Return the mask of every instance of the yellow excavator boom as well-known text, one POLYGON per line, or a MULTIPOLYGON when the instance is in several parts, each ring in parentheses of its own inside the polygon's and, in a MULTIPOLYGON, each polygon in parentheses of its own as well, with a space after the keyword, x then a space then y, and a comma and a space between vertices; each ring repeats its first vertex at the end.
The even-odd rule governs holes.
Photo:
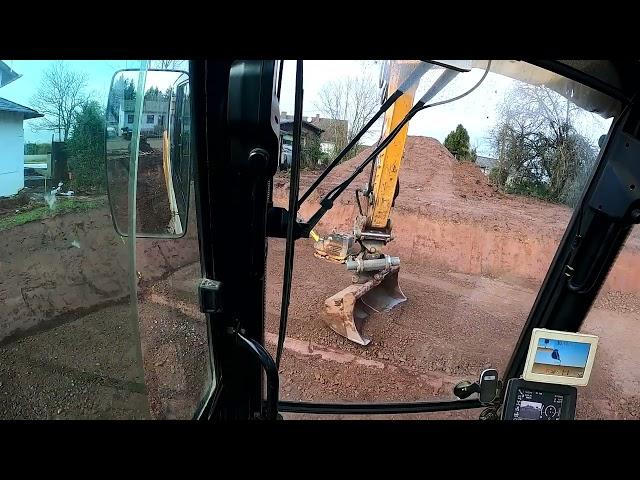
MULTIPOLYGON (((387 229, 397 184, 408 131, 408 123, 401 130, 391 143, 381 153, 374 166, 374 175, 370 197, 370 202, 365 225, 365 230, 369 228, 376 229, 387 229)), ((383 139, 399 124, 413 106, 417 84, 414 87, 404 93, 384 115, 383 139)), ((390 65, 388 79, 388 92, 394 92, 416 67, 417 61, 393 61, 390 65)))
MULTIPOLYGON (((383 254, 382 248, 392 239, 390 216, 398 186, 398 179, 409 126, 405 125, 375 160, 370 183, 363 192, 367 200, 366 212, 355 219, 353 234, 334 233, 323 239, 313 231, 311 235, 315 242, 315 255, 333 261, 345 263, 348 270, 354 272, 352 284, 325 301, 324 321, 335 332, 356 343, 366 345, 371 341, 362 333, 366 318, 372 313, 389 310, 407 300, 398 284, 399 258, 383 254)), ((413 106, 417 85, 405 91, 385 113, 382 138, 386 138, 404 119, 413 106)), ((419 61, 393 61, 388 66, 384 80, 386 90, 385 97, 399 88, 416 68, 419 61)))
POLYGON ((321 238, 319 234, 313 229, 310 232, 309 237, 313 239, 316 242, 320 240, 321 238))

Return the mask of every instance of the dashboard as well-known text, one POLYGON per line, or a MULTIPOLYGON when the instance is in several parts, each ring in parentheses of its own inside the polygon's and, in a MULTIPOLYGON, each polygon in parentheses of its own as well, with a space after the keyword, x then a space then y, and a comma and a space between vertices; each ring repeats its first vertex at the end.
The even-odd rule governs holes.
POLYGON ((511 379, 507 385, 506 397, 503 409, 502 418, 506 420, 557 420, 574 419, 577 394, 576 388, 571 386, 533 382, 520 379, 511 379))

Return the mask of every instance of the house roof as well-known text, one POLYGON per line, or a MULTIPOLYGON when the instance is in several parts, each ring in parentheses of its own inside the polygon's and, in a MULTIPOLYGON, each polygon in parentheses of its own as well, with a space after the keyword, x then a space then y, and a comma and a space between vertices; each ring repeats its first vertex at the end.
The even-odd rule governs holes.
POLYGON ((43 117, 44 115, 32 109, 0 97, 0 111, 19 113, 23 114, 23 119, 30 119, 34 118, 43 117))
POLYGON ((322 118, 317 115, 311 119, 311 123, 320 128, 324 131, 321 140, 324 142, 337 143, 336 135, 336 131, 345 133, 348 127, 348 120, 322 118))
POLYGON ((489 157, 477 155, 476 158, 475 162, 478 166, 486 168, 490 168, 489 169, 494 167, 497 161, 497 159, 489 157))
MULTIPOLYGON (((303 117, 308 119, 304 121, 322 130, 321 135, 321 141, 335 144, 337 143, 336 136, 336 131, 341 132, 346 132, 348 125, 348 120, 339 120, 320 117, 317 113, 315 117, 303 117)), ((281 124, 293 121, 293 115, 288 115, 287 112, 281 112, 281 124)))
POLYGON ((0 61, 0 88, 14 81, 21 77, 21 75, 12 70, 4 61, 0 61))
MULTIPOLYGON (((303 128, 310 130, 318 134, 322 134, 324 131, 323 129, 318 127, 307 121, 303 120, 302 123, 303 128)), ((282 120, 280 124, 282 130, 287 131, 292 130, 294 121, 292 120, 282 120)))

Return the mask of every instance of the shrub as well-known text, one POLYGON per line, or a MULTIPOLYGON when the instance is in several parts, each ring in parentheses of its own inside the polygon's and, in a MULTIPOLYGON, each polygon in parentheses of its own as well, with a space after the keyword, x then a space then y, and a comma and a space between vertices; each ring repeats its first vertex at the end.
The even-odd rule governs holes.
POLYGON ((74 128, 70 139, 67 143, 67 150, 69 155, 68 164, 69 170, 72 175, 71 186, 73 190, 82 191, 88 193, 94 193, 103 192, 106 187, 106 181, 103 162, 105 149, 104 128, 104 117, 102 108, 96 101, 89 101, 82 106, 74 121, 74 128))
POLYGON ((454 131, 450 132, 445 139, 444 145, 455 158, 459 160, 470 160, 475 161, 475 149, 472 154, 470 148, 470 139, 467 131, 460 123, 454 131))
POLYGON ((322 151, 319 137, 312 135, 307 137, 306 147, 302 148, 301 163, 301 168, 310 168, 315 169, 321 164, 326 154, 322 151))

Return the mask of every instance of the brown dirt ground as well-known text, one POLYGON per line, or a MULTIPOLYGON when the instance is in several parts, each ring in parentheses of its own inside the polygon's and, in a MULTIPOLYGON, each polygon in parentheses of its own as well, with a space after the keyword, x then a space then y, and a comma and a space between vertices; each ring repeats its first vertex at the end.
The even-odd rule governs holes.
POLYGON ((61 215, 26 224, 3 232, 0 241, 0 418, 48 419, 54 418, 190 418, 209 381, 206 326, 201 314, 188 316, 168 306, 146 302, 147 297, 154 292, 172 291, 173 302, 178 302, 182 291, 187 291, 194 306, 199 269, 195 268, 192 279, 182 278, 181 266, 193 264, 199 258, 195 217, 187 234, 183 239, 167 240, 140 239, 137 243, 137 274, 139 291, 138 322, 134 331, 129 306, 129 268, 126 242, 115 233, 108 208, 101 207, 87 212, 61 215), (141 346, 143 363, 137 354, 141 346))
MULTIPOLYGON (((170 213, 166 207, 167 192, 162 162, 162 152, 154 151, 140 158, 137 179, 137 226, 138 232, 155 234, 166 232, 171 218, 170 213)), ((129 158, 113 157, 108 160, 111 162, 109 180, 109 187, 113 204, 114 215, 120 230, 126 233, 128 229, 128 179, 129 171, 128 166, 125 162, 129 158)))
MULTIPOLYGON (((288 336, 293 339, 282 360, 282 399, 310 401, 400 401, 453 399, 452 388, 458 380, 475 378, 480 370, 489 366, 504 370, 542 280, 507 271, 495 276, 458 268, 448 268, 436 260, 438 248, 446 254, 468 256, 470 252, 456 252, 452 246, 435 245, 423 256, 409 255, 401 246, 395 250, 403 259, 400 275, 400 285, 409 300, 392 311, 369 317, 365 332, 375 340, 367 347, 360 347, 334 334, 321 321, 323 300, 350 284, 350 276, 341 266, 323 261, 313 256, 312 241, 304 240, 297 243, 288 336)), ((549 236, 548 253, 530 252, 530 256, 540 255, 541 271, 543 275, 571 215, 570 208, 498 192, 474 164, 457 162, 435 139, 409 136, 402 169, 400 192, 392 217, 397 231, 413 215, 449 222, 460 228, 466 224, 520 240, 549 236)), ((605 287, 584 326, 584 331, 601 335, 599 355, 590 386, 581 389, 578 418, 636 418, 640 415, 638 381, 632 373, 639 356, 633 355, 631 346, 623 353, 617 349, 640 333, 640 303, 636 292, 622 292, 605 287), (615 319, 616 329, 602 327, 615 319)), ((284 247, 282 240, 271 240, 269 250, 267 305, 267 331, 277 333, 284 247)), ((367 150, 337 168, 320 187, 319 194, 325 193, 349 173, 367 155, 367 150)), ((352 219, 335 216, 319 226, 320 234, 335 229, 348 232, 352 219)), ((366 170, 342 196, 338 205, 353 205, 353 189, 365 183, 369 174, 366 170)), ((275 184, 275 198, 286 201, 288 182, 282 175, 275 184)), ((638 232, 628 240, 624 253, 637 258, 638 232)), ((318 173, 304 172, 301 181, 302 193, 318 173)), ((313 194, 301 209, 312 212, 319 197, 313 194)), ((477 418, 478 411, 457 412, 454 418, 477 418)), ((452 414, 430 414, 427 418, 450 418, 452 414)), ((636 285, 634 274, 627 280, 636 285)))
MULTIPOLYGON (((480 221, 500 230, 505 228, 511 234, 534 234, 563 232, 571 214, 571 210, 565 206, 546 203, 536 199, 499 193, 478 167, 471 163, 457 161, 435 138, 408 136, 401 167, 400 192, 395 204, 395 210, 405 213, 418 213, 431 217, 454 218, 461 222, 467 220, 480 221), (544 231, 540 231, 539 226, 544 226, 544 231)), ((323 195, 345 178, 367 157, 372 148, 367 148, 352 159, 339 165, 318 188, 318 195, 323 195)), ((355 189, 367 183, 371 171, 368 166, 340 197, 340 203, 355 204, 355 189)), ((306 172, 301 175, 301 193, 317 176, 318 172, 306 172)), ((286 176, 280 176, 278 185, 284 193, 289 189, 286 176)), ((312 195, 305 204, 319 200, 317 195, 312 195)))
POLYGON ((31 196, 28 192, 28 189, 24 189, 18 194, 12 197, 0 197, 0 216, 7 214, 11 214, 15 212, 19 209, 25 208, 29 204, 31 200, 31 196))
MULTIPOLYGON (((393 208, 400 213, 414 213, 433 218, 443 218, 461 223, 468 221, 482 224, 496 231, 505 231, 514 236, 529 235, 562 237, 573 210, 563 205, 556 205, 533 198, 500 193, 474 163, 457 161, 437 140, 429 137, 409 136, 402 161, 400 179, 400 193, 393 208)), ((319 198, 347 177, 371 152, 370 146, 350 160, 337 166, 302 206, 303 211, 306 207, 315 207, 319 198)), ((338 199, 339 204, 355 205, 355 189, 367 184, 371 167, 367 167, 338 199)), ((275 183, 276 195, 288 196, 288 175, 279 172, 275 183)), ((320 172, 306 171, 301 174, 300 193, 304 192, 320 172)), ((640 235, 635 234, 632 239, 636 247, 639 242, 640 235)))
MULTIPOLYGON (((536 290, 526 285, 448 271, 422 265, 403 265, 400 274, 400 284, 409 300, 390 312, 369 317, 365 332, 374 339, 367 348, 355 345, 327 329, 321 319, 323 300, 348 283, 348 275, 334 265, 313 257, 310 240, 297 247, 289 324, 287 336, 302 342, 285 350, 281 372, 281 394, 283 399, 306 401, 398 401, 453 399, 452 388, 457 381, 476 378, 481 369, 491 366, 503 372, 535 297, 536 290)), ((639 301, 608 294, 601 297, 585 323, 583 331, 600 335, 598 357, 589 386, 580 390, 578 418, 640 418, 640 380, 635 373, 640 356, 634 354, 633 339, 640 335, 639 301)), ((271 241, 270 245, 267 320, 267 331, 275 334, 277 330, 284 248, 283 241, 271 241)), ((477 418, 478 411, 458 412, 464 418, 477 418)), ((427 418, 450 418, 432 414, 427 418)))
MULTIPOLYGON (((526 279, 538 285, 543 279, 572 213, 570 208, 525 197, 502 194, 495 189, 477 166, 471 163, 458 161, 434 138, 409 136, 400 174, 400 192, 391 215, 395 239, 387 247, 388 253, 401 256, 404 263, 436 264, 441 268, 504 279, 526 279)), ((335 205, 318 224, 317 231, 322 235, 332 231, 351 232, 357 212, 355 204, 355 189, 366 184, 370 171, 366 168, 339 198, 335 205)), ((640 286, 635 273, 640 267, 640 233, 634 232, 630 237, 617 265, 612 270, 607 288, 626 293, 640 294, 640 286)), ((300 211, 301 218, 309 218, 317 210, 319 198, 348 176, 369 153, 367 149, 354 158, 338 166, 302 205, 300 211)), ((280 207, 288 204, 288 178, 281 173, 275 180, 274 200, 280 207)), ((304 172, 301 176, 300 193, 305 191, 320 172, 304 172)))

